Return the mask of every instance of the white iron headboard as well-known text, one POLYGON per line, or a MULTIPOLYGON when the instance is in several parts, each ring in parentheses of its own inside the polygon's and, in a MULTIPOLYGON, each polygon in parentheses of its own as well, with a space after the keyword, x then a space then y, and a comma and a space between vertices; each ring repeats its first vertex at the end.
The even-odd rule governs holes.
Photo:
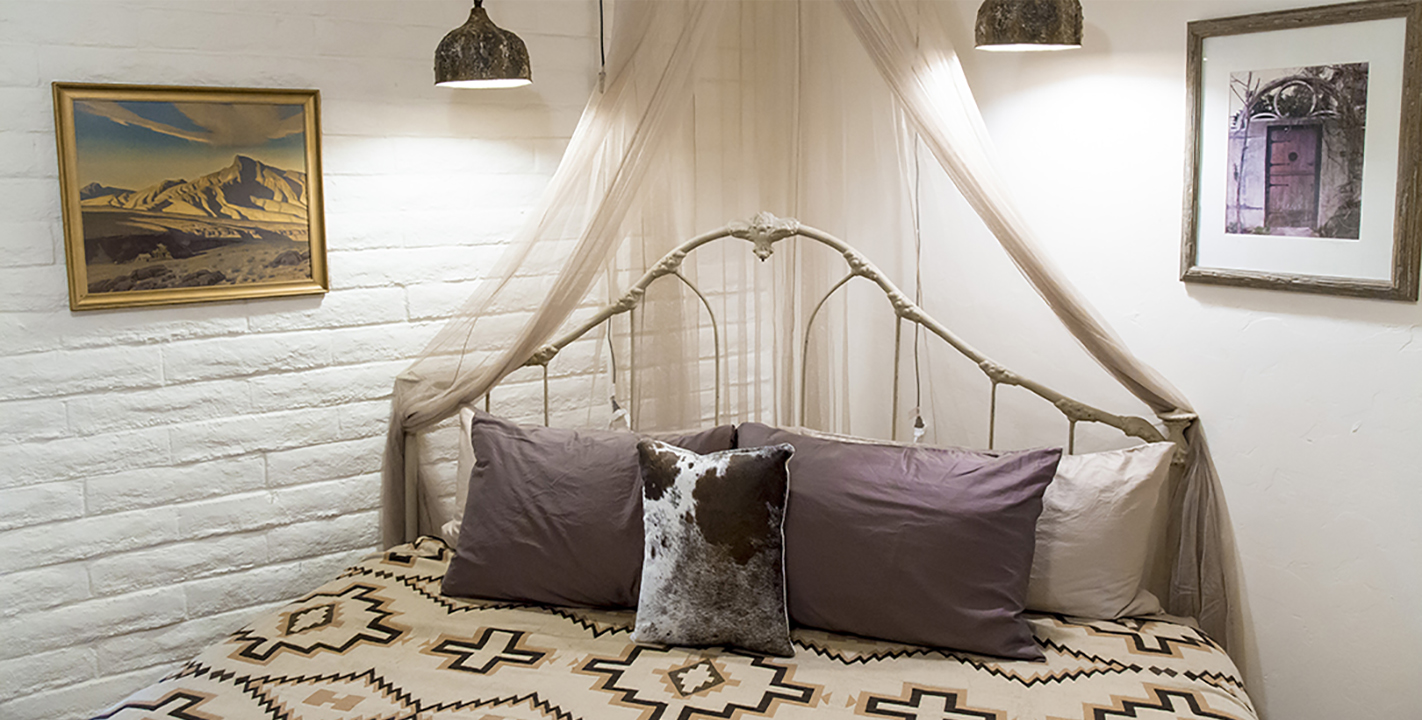
MULTIPOLYGON (((802 356, 808 352, 809 329, 829 298, 855 278, 864 278, 881 289, 896 314, 895 358, 892 437, 897 437, 900 341, 904 322, 915 323, 976 364, 991 382, 988 424, 988 447, 994 446, 998 387, 1004 385, 1020 387, 1048 402, 1068 419, 1067 453, 1074 452, 1076 424, 1080 422, 1100 423, 1147 442, 1174 441, 1184 449, 1184 431, 1197 417, 1191 413, 1172 413, 1159 416, 1166 432, 1142 417, 1113 414, 1076 400, 1016 373, 987 357, 930 316, 896 286, 871 261, 839 238, 789 218, 778 218, 769 213, 760 213, 749 222, 735 222, 688 240, 665 255, 617 300, 606 305, 588 320, 538 349, 523 365, 542 367, 544 423, 549 423, 549 364, 564 348, 611 318, 639 307, 650 284, 663 277, 674 276, 694 292, 710 315, 715 346, 715 420, 721 423, 721 334, 711 305, 700 289, 680 271, 687 254, 706 244, 729 237, 751 241, 755 255, 763 260, 770 258, 778 241, 797 236, 821 243, 840 253, 848 265, 848 273, 830 288, 808 317, 802 356)), ((414 540, 417 533, 418 483, 418 458, 414 432, 405 437, 405 540, 414 540)), ((802 362, 800 403, 797 419, 803 421, 807 363, 802 362)), ((1184 454, 1177 452, 1177 466, 1184 454)))

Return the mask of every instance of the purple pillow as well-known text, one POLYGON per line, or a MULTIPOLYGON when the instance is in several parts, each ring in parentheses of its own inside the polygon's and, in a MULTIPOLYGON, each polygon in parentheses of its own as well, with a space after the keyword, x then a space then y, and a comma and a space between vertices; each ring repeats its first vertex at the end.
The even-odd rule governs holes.
MULTIPOLYGON (((565 429, 518 425, 481 411, 473 419, 471 437, 476 459, 454 556, 443 581, 442 592, 447 595, 571 606, 629 608, 637 605, 643 550, 643 526, 638 443, 643 436, 628 432, 565 429)), ((658 438, 702 454, 733 448, 734 426, 725 425, 688 435, 658 438)))
POLYGON ((788 604, 791 619, 803 625, 914 644, 950 648, 1017 659, 1038 660, 1044 658, 1022 616, 1035 545, 1035 525, 1042 508, 1042 496, 1055 471, 1062 451, 1049 449, 1004 453, 835 440, 801 435, 753 422, 737 427, 739 448, 789 443, 797 449, 790 463, 790 497, 784 525, 788 604))

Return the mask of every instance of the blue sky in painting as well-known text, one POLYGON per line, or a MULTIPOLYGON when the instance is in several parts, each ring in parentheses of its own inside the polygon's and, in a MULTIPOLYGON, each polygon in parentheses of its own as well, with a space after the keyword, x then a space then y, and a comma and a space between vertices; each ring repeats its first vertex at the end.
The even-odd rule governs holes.
POLYGON ((169 179, 189 180, 226 168, 239 153, 284 170, 305 171, 305 136, 302 123, 303 108, 300 104, 280 105, 245 103, 184 103, 145 101, 78 101, 74 105, 75 139, 79 162, 79 185, 94 183, 136 191, 169 179))
POLYGON ((115 104, 134 113, 174 127, 200 133, 204 129, 180 111, 173 103, 159 102, 119 101, 115 104))

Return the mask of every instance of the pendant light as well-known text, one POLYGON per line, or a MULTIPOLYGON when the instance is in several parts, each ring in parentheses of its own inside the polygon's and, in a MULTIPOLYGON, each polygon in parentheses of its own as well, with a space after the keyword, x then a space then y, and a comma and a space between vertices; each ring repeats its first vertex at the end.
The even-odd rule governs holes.
POLYGON ((532 83, 529 56, 525 44, 516 34, 498 27, 489 18, 483 7, 483 0, 475 0, 468 21, 463 25, 449 32, 440 43, 435 53, 435 85, 443 87, 468 88, 502 88, 523 86, 532 83))
POLYGON ((981 50, 1014 52, 1058 50, 1080 48, 1082 39, 1082 10, 1079 0, 985 0, 978 10, 975 29, 976 47, 981 50))

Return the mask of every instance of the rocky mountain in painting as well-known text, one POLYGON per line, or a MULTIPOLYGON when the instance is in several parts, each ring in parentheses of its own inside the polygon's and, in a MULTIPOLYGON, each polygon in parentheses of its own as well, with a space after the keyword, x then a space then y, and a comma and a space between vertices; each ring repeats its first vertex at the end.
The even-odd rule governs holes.
MULTIPOLYGON (((116 278, 131 264, 177 263, 215 252, 241 261, 216 268, 243 281, 256 278, 247 261, 266 263, 291 250, 298 255, 309 250, 307 175, 274 167, 247 156, 237 155, 227 167, 191 180, 167 179, 145 188, 131 191, 92 183, 81 190, 81 208, 86 259, 91 283, 116 278)), ((187 270, 192 273, 204 268, 204 259, 187 270)))
POLYGON ((85 210, 110 208, 187 217, 303 224, 307 222, 307 179, 305 173, 276 168, 239 154, 230 166, 194 180, 170 179, 137 191, 126 191, 92 183, 81 190, 82 205, 85 210))
POLYGON ((109 187, 96 182, 93 182, 80 189, 79 193, 81 201, 110 196, 127 194, 132 192, 131 190, 118 188, 109 187))

